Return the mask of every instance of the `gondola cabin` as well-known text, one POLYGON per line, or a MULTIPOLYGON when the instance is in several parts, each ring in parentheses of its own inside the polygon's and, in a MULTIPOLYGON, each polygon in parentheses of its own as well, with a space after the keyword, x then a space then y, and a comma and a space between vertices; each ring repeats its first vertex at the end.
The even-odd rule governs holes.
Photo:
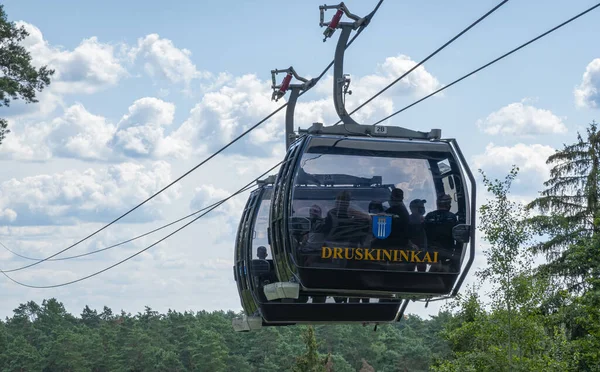
POLYGON ((394 294, 415 298, 428 298, 447 295, 460 286, 474 258, 474 231, 471 227, 475 216, 475 181, 455 140, 439 140, 439 129, 428 133, 409 131, 402 128, 359 125, 345 125, 325 127, 317 123, 303 133, 289 148, 274 184, 270 216, 269 242, 272 247, 277 278, 289 286, 296 286, 304 292, 343 293, 373 297, 394 294), (463 269, 463 263, 467 249, 470 257, 463 269), (421 138, 408 137, 406 133, 419 134, 421 138), (471 186, 471 199, 466 184, 471 186))

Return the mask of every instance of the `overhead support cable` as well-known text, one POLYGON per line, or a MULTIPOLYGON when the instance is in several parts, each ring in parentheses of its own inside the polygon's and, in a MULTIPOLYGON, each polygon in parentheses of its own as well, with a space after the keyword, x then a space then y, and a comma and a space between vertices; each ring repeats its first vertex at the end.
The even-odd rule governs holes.
POLYGON ((374 123, 373 127, 404 111, 429 98, 454 85, 463 80, 488 67, 505 58, 523 48, 536 41, 561 28, 571 22, 599 7, 600 3, 598 3, 564 22, 528 41, 495 59, 478 68, 445 86, 414 102, 374 123))
MULTIPOLYGON (((222 204, 222 201, 218 201, 194 212, 167 224, 135 237, 103 248, 76 255, 64 257, 48 259, 45 261, 61 261, 79 258, 99 253, 118 247, 154 233, 189 218, 210 208, 222 204)), ((45 259, 41 258, 35 258, 23 255, 10 249, 0 241, 0 245, 6 250, 16 256, 25 259, 35 261, 41 261, 45 259)), ((26 266, 13 269, 1 269, 5 273, 9 273, 19 271, 28 267, 26 266)), ((250 185, 237 194, 242 193, 252 188, 254 185, 250 185)))
POLYGON ((251 185, 283 163, 285 161, 282 161, 277 164, 250 182, 228 197, 223 199, 206 211, 189 222, 182 226, 145 248, 112 265, 91 274, 72 281, 66 282, 60 284, 41 286, 30 285, 16 280, 0 269, 0 273, 16 284, 29 288, 42 289, 56 288, 80 282, 105 272, 129 260, 146 251, 165 240, 187 227, 233 197, 241 193, 251 185))

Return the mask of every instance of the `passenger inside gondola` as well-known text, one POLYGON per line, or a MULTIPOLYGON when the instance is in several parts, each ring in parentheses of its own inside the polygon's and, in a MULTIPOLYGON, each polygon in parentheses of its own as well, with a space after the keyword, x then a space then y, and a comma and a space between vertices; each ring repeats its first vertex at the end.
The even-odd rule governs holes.
POLYGON ((325 235, 324 230, 325 226, 325 222, 322 216, 322 210, 320 206, 314 203, 309 210, 309 217, 310 227, 306 243, 307 250, 313 252, 311 251, 319 252, 325 239, 325 235))
POLYGON ((259 246, 257 249, 257 256, 259 259, 266 260, 266 258, 268 255, 266 247, 262 246, 259 246))
POLYGON ((338 194, 336 198, 335 205, 327 214, 323 230, 326 235, 326 241, 330 244, 334 243, 349 247, 357 247, 364 242, 369 230, 370 216, 354 208, 350 208, 350 202, 351 196, 349 191, 345 190, 338 194))
MULTIPOLYGON (((418 247, 411 241, 412 235, 411 227, 409 222, 410 220, 408 211, 403 201, 404 197, 404 193, 402 189, 396 188, 392 190, 392 191, 389 203, 390 207, 385 212, 393 215, 392 228, 389 236, 385 243, 388 249, 418 249, 418 247)), ((414 271, 416 265, 411 263, 407 264, 397 264, 397 268, 407 271, 414 271)))
POLYGON ((256 283, 259 290, 257 291, 262 301, 266 302, 267 300, 262 289, 266 284, 272 283, 277 281, 272 265, 272 261, 268 260, 267 259, 268 254, 265 246, 259 246, 256 253, 258 260, 263 260, 269 268, 269 273, 261 273, 255 276, 256 283))
MULTIPOLYGON (((449 195, 445 194, 437 198, 437 210, 428 213, 424 219, 427 239, 430 250, 439 252, 439 259, 443 262, 433 265, 430 271, 448 271, 452 268, 448 266, 455 250, 456 244, 451 231, 458 222, 457 217, 454 213, 450 212, 452 199, 449 195)), ((454 268, 453 271, 459 270, 454 268)))
POLYGON ((403 201, 404 197, 404 193, 402 189, 397 188, 392 190, 391 197, 389 202, 390 206, 385 212, 394 216, 394 219, 392 225, 392 230, 388 239, 391 242, 397 247, 405 247, 408 245, 410 237, 409 226, 409 213, 403 201))
POLYGON ((257 249, 257 257, 259 260, 263 260, 267 262, 269 266, 269 274, 265 274, 260 277, 261 283, 266 284, 276 282, 277 278, 274 269, 273 262, 271 259, 267 259, 268 255, 267 248, 261 245, 257 249))
MULTIPOLYGON (((426 200, 422 199, 415 199, 410 202, 409 206, 411 213, 409 217, 409 221, 412 233, 412 242, 418 246, 421 251, 427 251, 427 240, 424 225, 425 206, 426 200)), ((417 271, 423 272, 426 271, 427 265, 426 263, 418 263, 417 266, 417 271)))

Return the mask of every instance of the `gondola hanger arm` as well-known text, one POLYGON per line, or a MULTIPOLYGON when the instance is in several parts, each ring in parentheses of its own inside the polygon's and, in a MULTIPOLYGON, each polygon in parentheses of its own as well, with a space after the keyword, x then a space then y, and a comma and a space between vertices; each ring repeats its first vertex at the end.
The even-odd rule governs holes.
POLYGON ((292 88, 293 89, 295 88, 301 90, 308 90, 316 83, 315 79, 307 79, 299 76, 291 65, 288 69, 277 69, 271 70, 272 82, 272 89, 274 90, 272 96, 272 100, 277 101, 284 96, 288 89, 292 88), (281 84, 277 85, 276 80, 276 75, 280 73, 286 73, 286 75, 283 79, 281 84), (302 84, 291 84, 292 77, 302 82, 302 84))
POLYGON ((343 2, 336 5, 325 5, 319 6, 320 14, 320 22, 319 24, 321 27, 326 26, 326 28, 323 33, 324 37, 323 42, 324 42, 333 35, 336 29, 344 25, 351 25, 353 29, 356 29, 368 21, 367 17, 362 18, 355 15, 351 13, 343 2), (337 9, 337 11, 332 18, 331 22, 324 22, 324 12, 329 9, 337 9), (355 21, 353 22, 339 22, 344 14, 349 18, 355 21))

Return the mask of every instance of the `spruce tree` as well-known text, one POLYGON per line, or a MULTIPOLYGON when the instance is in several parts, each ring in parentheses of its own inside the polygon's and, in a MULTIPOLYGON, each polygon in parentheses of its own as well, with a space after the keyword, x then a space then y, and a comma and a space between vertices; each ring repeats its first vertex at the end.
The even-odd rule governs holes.
POLYGON ((539 235, 546 235, 550 238, 533 246, 533 253, 544 253, 548 262, 540 267, 540 272, 560 280, 556 284, 570 293, 582 293, 589 285, 589 280, 595 269, 595 263, 583 258, 588 255, 580 253, 583 248, 594 246, 589 244, 590 240, 598 237, 600 230, 600 136, 596 122, 592 122, 587 129, 587 136, 583 137, 578 133, 576 142, 558 151, 547 159, 547 164, 553 164, 550 174, 550 179, 543 184, 547 188, 542 191, 540 196, 527 205, 527 209, 537 209, 542 214, 530 219, 531 224, 539 235))

